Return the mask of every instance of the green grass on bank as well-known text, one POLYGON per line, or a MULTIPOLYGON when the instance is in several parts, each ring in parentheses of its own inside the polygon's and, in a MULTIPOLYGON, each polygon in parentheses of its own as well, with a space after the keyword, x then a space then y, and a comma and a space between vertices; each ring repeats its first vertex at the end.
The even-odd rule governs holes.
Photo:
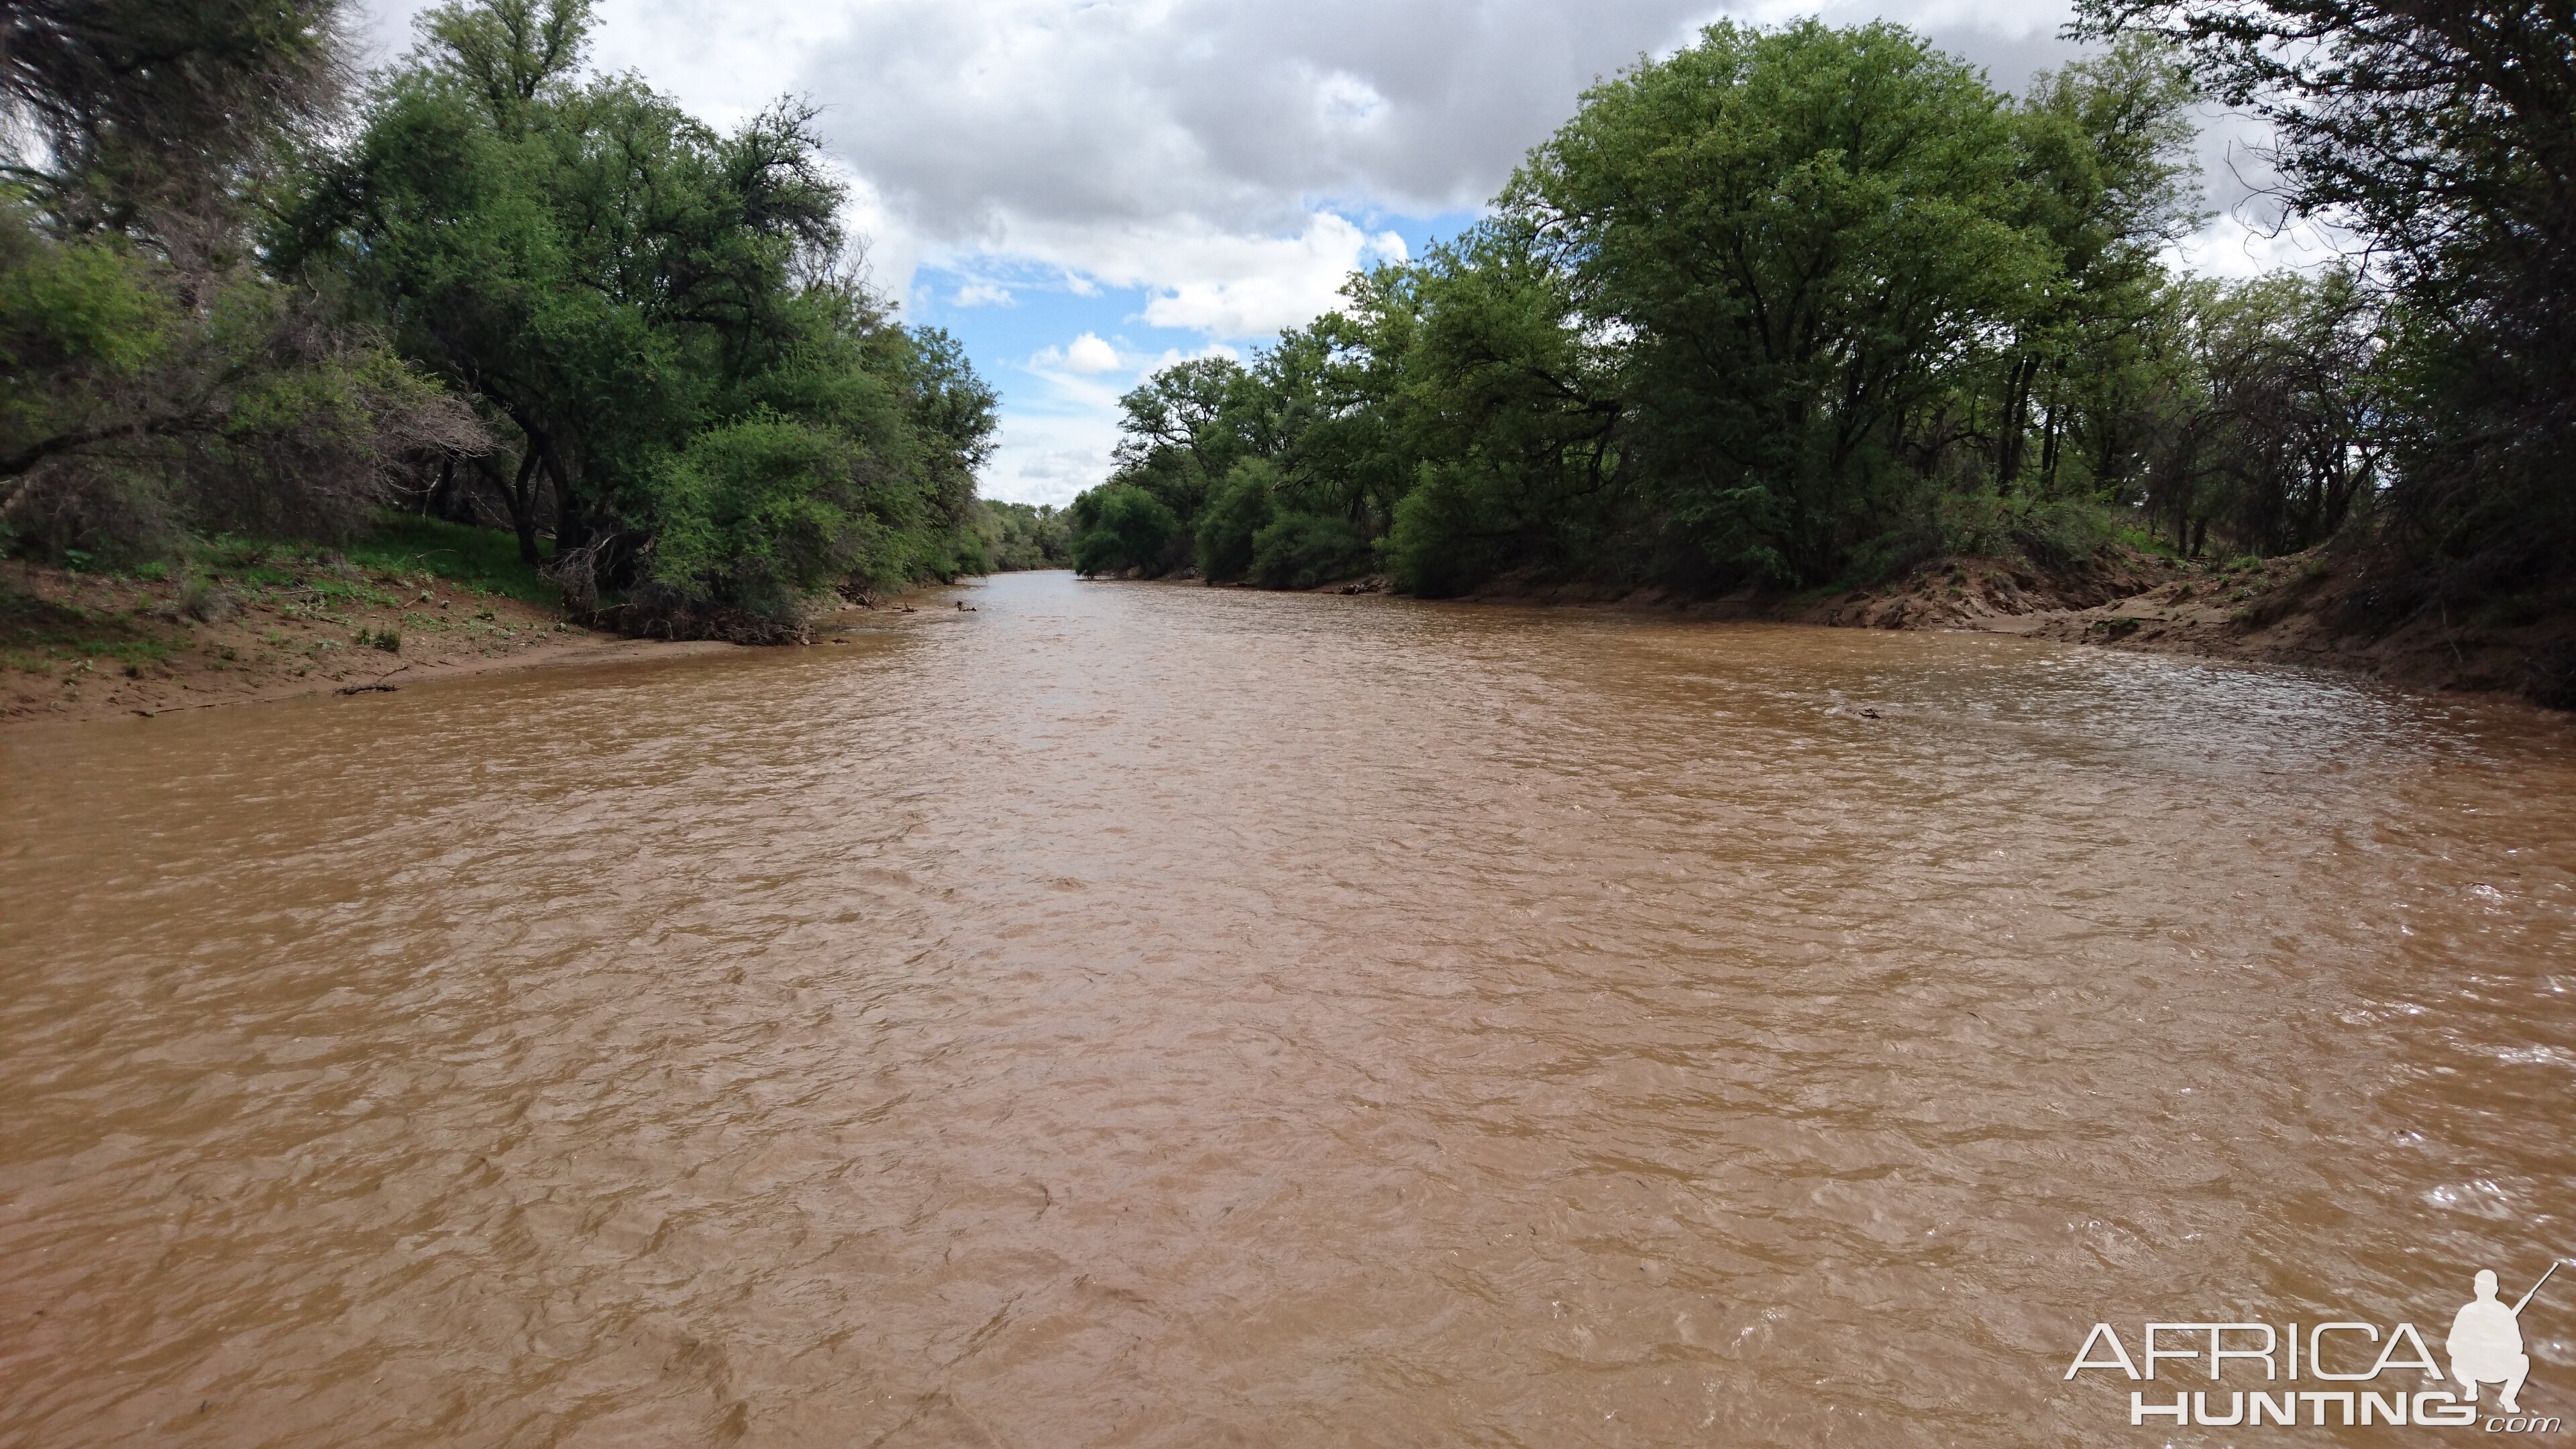
POLYGON ((440 579, 471 593, 510 597, 546 608, 560 603, 560 591, 534 568, 520 562, 513 534, 390 512, 371 533, 341 548, 224 534, 190 541, 174 559, 146 561, 123 572, 140 580, 202 580, 254 589, 289 590, 328 604, 382 605, 393 602, 375 584, 417 585, 440 579))
POLYGON ((64 662, 109 661, 132 667, 169 659, 183 641, 172 631, 148 619, 132 618, 74 604, 62 604, 28 595, 0 580, 0 667, 35 674, 50 674, 64 662))
MULTIPOLYGON (((93 587, 81 598, 40 598, 19 585, 14 572, 0 572, 0 669, 48 675, 69 665, 76 672, 123 665, 127 673, 191 649, 197 621, 222 619, 241 603, 262 603, 295 618, 353 624, 375 608, 405 608, 435 582, 471 597, 515 598, 545 609, 562 604, 562 593, 519 558, 514 535, 391 512, 371 534, 342 548, 229 535, 190 540, 171 557, 111 566, 91 554, 69 554, 58 565, 109 587, 104 597, 93 587)), ((395 632, 373 628, 354 641, 394 651, 395 632)))
POLYGON ((562 591, 518 557, 516 537, 510 533, 455 524, 408 514, 389 515, 376 532, 345 550, 349 560, 363 571, 412 575, 423 573, 543 607, 559 605, 562 591))
POLYGON ((346 619, 353 610, 396 607, 436 579, 466 594, 510 597, 545 609, 560 605, 560 590, 518 557, 515 537, 508 533, 390 513, 371 534, 343 548, 226 535, 191 540, 174 556, 115 568, 83 552, 61 560, 75 574, 175 588, 175 596, 112 607, 39 598, 0 575, 0 668, 43 674, 83 660, 132 666, 163 661, 187 646, 192 619, 206 617, 201 601, 215 593, 263 599, 308 617, 346 619))

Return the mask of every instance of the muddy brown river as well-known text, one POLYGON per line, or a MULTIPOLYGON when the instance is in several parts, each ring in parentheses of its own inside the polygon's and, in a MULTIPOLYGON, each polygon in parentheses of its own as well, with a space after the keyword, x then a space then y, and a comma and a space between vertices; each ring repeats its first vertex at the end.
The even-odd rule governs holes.
MULTIPOLYGON (((1038 573, 959 591, 977 611, 919 614, 835 645, 548 672, 0 736, 0 1445, 2033 1445, 2239 1442, 2239 1429, 2131 1427, 2131 1392, 2212 1388, 2204 1368, 2168 1359, 2154 1384, 2067 1368, 2096 1321, 2138 1353, 2143 1322, 2415 1323, 2436 1348, 2482 1266, 2517 1296, 2576 1233, 2576 726, 2539 712, 2405 695, 2350 680, 1961 635, 1886 634, 1076 581, 1038 573)), ((2532 1411, 2576 1417, 2576 1279, 2564 1271, 2522 1315, 2532 1411)), ((2277 1442, 2451 1442, 2475 1431, 2313 1428, 2277 1442)), ((2374 1351, 2343 1329, 2340 1370, 2374 1351)))

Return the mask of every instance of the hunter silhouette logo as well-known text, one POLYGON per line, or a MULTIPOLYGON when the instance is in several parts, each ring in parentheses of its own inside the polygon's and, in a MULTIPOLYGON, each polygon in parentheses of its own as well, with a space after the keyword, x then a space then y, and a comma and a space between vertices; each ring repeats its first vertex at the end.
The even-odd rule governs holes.
POLYGON ((2095 1323, 2063 1376, 2068 1381, 2088 1370, 2114 1372, 2136 1382, 2204 1377, 2176 1361, 2205 1366, 2205 1380, 2218 1386, 2232 1366, 2241 1385, 2258 1368, 2264 1388, 2218 1388, 2175 1393, 2169 1403, 2146 1389, 2130 1393, 2130 1423, 2220 1426, 2300 1425, 2465 1427, 2479 1424, 2482 1389, 2499 1390, 2483 1428, 2494 1433, 2556 1433, 2562 1418, 2525 1416, 2519 1398, 2531 1370, 2521 1319, 2561 1264, 2554 1259, 2530 1288, 2509 1305, 2499 1297, 2499 1275, 2483 1268, 2473 1276, 2474 1298, 2455 1313, 2441 1345, 2448 1372, 2413 1322, 2388 1326, 2354 1320, 2280 1325, 2246 1321, 2151 1322, 2144 1324, 2135 1358, 2111 1323, 2095 1323))
POLYGON ((2518 1395, 2529 1373, 2530 1361, 2523 1347, 2518 1317, 2560 1265, 2554 1260, 2539 1282, 2509 1309, 2497 1299, 2498 1277, 2494 1271, 2481 1269, 2474 1279, 2475 1300, 2459 1309, 2446 1342, 2454 1379, 2463 1385, 2467 1401, 2477 1402, 2480 1383, 2501 1384, 2498 1406, 2508 1414, 2519 1414, 2518 1395))

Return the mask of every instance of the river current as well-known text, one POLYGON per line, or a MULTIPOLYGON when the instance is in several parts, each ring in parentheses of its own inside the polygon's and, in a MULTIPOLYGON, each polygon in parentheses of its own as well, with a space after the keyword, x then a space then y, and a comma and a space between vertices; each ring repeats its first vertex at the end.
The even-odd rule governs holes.
MULTIPOLYGON (((2435 1344, 2482 1266, 2517 1293, 2576 1238, 2576 731, 2563 719, 2327 677, 1973 636, 1676 623, 1646 617, 1002 576, 841 643, 519 675, 0 736, 0 1445, 2026 1445, 2232 1442, 2230 1430, 2130 1428, 2132 1389, 2209 1387, 2206 1376, 2063 1375, 2093 1323, 2198 1320, 2415 1322, 2435 1344)), ((2535 1411, 2576 1415, 2576 1283, 2564 1271, 2523 1318, 2535 1411)))

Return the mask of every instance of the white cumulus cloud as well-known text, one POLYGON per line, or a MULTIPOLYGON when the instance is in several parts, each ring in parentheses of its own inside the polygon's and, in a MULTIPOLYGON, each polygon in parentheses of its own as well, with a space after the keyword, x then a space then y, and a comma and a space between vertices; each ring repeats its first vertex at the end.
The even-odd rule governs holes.
POLYGON ((1042 372, 1058 370, 1084 376, 1090 376, 1117 371, 1121 365, 1121 358, 1116 348, 1093 332, 1085 332, 1063 346, 1043 349, 1031 361, 1031 367, 1042 372))
POLYGON ((1194 276, 1163 286, 1147 303, 1143 318, 1155 326, 1195 330, 1221 337, 1259 337, 1302 324, 1335 305, 1338 292, 1351 273, 1377 261, 1400 262, 1408 257, 1403 239, 1390 231, 1372 236, 1341 216, 1327 213, 1310 217, 1303 233, 1291 238, 1225 238, 1189 249, 1194 276))

